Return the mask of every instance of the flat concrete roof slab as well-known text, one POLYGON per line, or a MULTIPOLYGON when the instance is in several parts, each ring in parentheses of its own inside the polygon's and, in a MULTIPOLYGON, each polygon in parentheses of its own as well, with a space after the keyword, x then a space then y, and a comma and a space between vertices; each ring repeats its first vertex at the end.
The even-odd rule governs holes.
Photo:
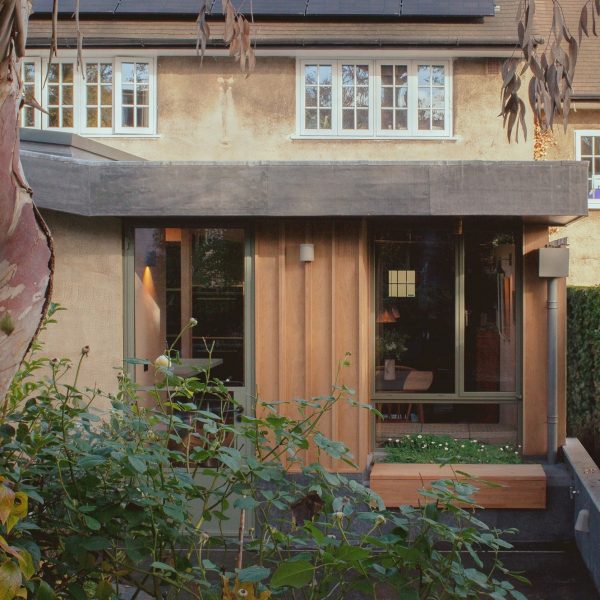
POLYGON ((21 150, 25 172, 34 191, 34 198, 39 207, 88 216, 143 217, 275 217, 348 216, 512 216, 558 225, 587 214, 587 164, 576 161, 507 162, 503 161, 411 162, 189 162, 105 161, 85 160, 21 150))

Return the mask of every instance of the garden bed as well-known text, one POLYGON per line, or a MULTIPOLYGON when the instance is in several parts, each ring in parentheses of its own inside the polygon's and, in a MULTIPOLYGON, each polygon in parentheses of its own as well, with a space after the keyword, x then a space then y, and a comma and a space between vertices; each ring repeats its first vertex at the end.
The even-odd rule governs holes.
POLYGON ((387 440, 382 458, 384 462, 373 465, 371 473, 371 488, 379 494, 387 507, 397 507, 403 505, 419 505, 428 501, 418 490, 430 488, 433 482, 444 479, 465 480, 478 488, 474 498, 477 505, 485 508, 542 509, 546 507, 546 476, 540 464, 523 464, 519 449, 509 444, 503 445, 483 444, 475 440, 463 440, 441 435, 415 434, 387 440))
POLYGON ((370 481, 371 488, 381 497, 387 508, 405 505, 421 505, 427 502, 427 498, 419 493, 419 489, 430 488, 433 482, 441 479, 460 480, 468 479, 467 475, 481 482, 469 481, 480 489, 473 495, 477 505, 484 508, 521 509, 546 509, 546 475, 540 464, 459 464, 445 465, 421 463, 414 464, 400 463, 378 463, 372 466, 370 481), (487 486, 485 482, 493 483, 494 487, 487 486))

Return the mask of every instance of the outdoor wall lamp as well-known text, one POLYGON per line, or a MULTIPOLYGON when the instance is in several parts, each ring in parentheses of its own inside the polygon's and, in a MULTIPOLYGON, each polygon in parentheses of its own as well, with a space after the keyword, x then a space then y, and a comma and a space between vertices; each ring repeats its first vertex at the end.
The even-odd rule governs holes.
POLYGON ((305 263, 314 261, 314 245, 310 243, 306 243, 304 244, 300 244, 300 261, 305 263))
POLYGON ((589 533, 589 509, 581 509, 578 514, 574 528, 576 532, 589 533))
POLYGON ((146 253, 145 262, 145 266, 150 267, 155 267, 157 264, 158 259, 156 250, 150 250, 146 253))

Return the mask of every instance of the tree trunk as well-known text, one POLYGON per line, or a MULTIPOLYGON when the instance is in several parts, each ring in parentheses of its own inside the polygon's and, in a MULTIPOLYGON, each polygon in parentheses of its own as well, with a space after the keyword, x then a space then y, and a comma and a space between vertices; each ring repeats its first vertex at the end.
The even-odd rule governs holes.
POLYGON ((49 301, 52 277, 53 258, 51 237, 47 228, 32 201, 32 193, 23 173, 19 153, 18 115, 22 99, 21 62, 24 50, 30 4, 29 0, 0 0, 0 414, 4 414, 6 409, 4 399, 12 378, 18 368, 39 328, 49 301))

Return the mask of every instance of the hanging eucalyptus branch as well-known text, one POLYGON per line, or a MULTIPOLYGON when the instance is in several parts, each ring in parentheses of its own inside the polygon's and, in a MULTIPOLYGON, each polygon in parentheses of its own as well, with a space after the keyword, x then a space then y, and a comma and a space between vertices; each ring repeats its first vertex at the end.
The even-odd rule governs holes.
POLYGON ((543 131, 553 128, 555 118, 562 116, 563 128, 567 129, 577 59, 583 36, 590 37, 590 31, 588 25, 591 13, 592 35, 598 36, 596 21, 600 16, 600 0, 588 0, 583 4, 578 23, 578 36, 573 35, 567 25, 563 8, 558 0, 552 0, 553 16, 547 41, 535 35, 535 0, 521 0, 517 13, 518 41, 521 57, 517 58, 512 57, 505 62, 502 69, 503 80, 501 93, 502 101, 501 114, 509 142, 513 136, 518 143, 520 126, 526 140, 527 132, 525 120, 526 106, 520 95, 523 76, 529 71, 531 76, 528 87, 528 99, 535 121, 539 123, 543 131))

